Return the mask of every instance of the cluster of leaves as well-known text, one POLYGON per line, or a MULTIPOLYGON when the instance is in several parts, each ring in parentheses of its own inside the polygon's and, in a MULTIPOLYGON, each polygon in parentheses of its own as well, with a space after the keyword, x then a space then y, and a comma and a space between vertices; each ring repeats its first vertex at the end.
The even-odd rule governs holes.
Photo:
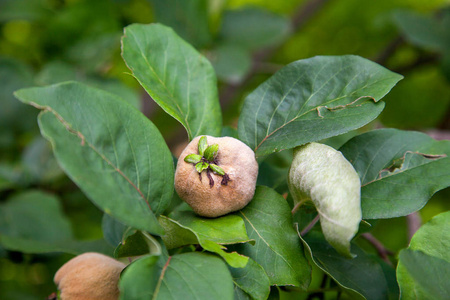
MULTIPOLYGON (((102 226, 106 240, 114 249, 115 257, 137 257, 123 273, 119 284, 122 299, 141 299, 147 297, 158 299, 194 298, 201 299, 265 299, 279 290, 270 286, 294 286, 306 291, 310 285, 312 268, 318 267, 335 280, 341 291, 370 299, 396 299, 399 295, 395 270, 383 261, 365 252, 352 242, 351 251, 358 256, 351 259, 341 256, 326 241, 321 230, 317 227, 303 236, 299 233, 309 222, 315 210, 308 206, 294 209, 284 183, 259 185, 250 204, 240 211, 215 219, 202 218, 195 215, 175 196, 173 187, 174 169, 173 158, 158 128, 132 105, 115 94, 76 82, 66 82, 48 86, 23 89, 14 93, 18 99, 41 110, 38 120, 42 135, 51 142, 56 159, 63 170, 81 189, 95 205, 105 212, 102 226)), ((356 56, 323 56, 293 62, 282 69, 246 97, 237 130, 227 130, 252 148, 261 164, 271 154, 345 133, 363 126, 376 118, 385 107, 382 99, 402 77, 374 63, 356 56)), ((357 135, 339 149, 352 164, 361 179, 362 219, 371 220, 404 216, 421 209, 435 192, 449 186, 450 142, 437 142, 423 133, 384 129, 357 135)), ((185 127, 190 139, 199 135, 220 136, 223 130, 214 69, 209 62, 170 28, 157 24, 128 26, 122 39, 122 56, 135 77, 157 104, 185 127)), ((36 211, 28 211, 35 197, 2 204, 1 243, 9 249, 27 251, 31 247, 37 252, 62 251, 83 252, 79 244, 70 243, 70 231, 62 218, 47 220, 36 211), (28 216, 36 220, 36 226, 67 229, 68 234, 61 238, 54 234, 34 235, 10 216, 28 216)), ((437 299, 448 292, 446 287, 421 276, 424 264, 416 264, 425 259, 442 272, 448 272, 446 250, 433 245, 440 239, 427 240, 426 250, 422 231, 431 230, 435 236, 439 229, 448 227, 448 215, 442 214, 418 233, 409 249, 402 251, 397 276, 402 295, 425 293, 437 299)), ((42 194, 40 201, 57 215, 61 215, 61 210, 53 199, 42 194)), ((270 178, 279 174, 261 171, 259 182, 276 182, 270 178)), ((96 245, 98 251, 108 253, 111 248, 96 245)), ((360 232, 370 230, 361 226, 360 232)))

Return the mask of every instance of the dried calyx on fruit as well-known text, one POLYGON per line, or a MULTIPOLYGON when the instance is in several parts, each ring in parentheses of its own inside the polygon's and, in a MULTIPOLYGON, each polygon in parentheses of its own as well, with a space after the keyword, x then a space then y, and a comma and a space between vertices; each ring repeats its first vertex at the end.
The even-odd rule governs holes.
POLYGON ((217 217, 242 208, 250 202, 254 194, 258 170, 258 165, 253 151, 246 145, 237 139, 229 137, 216 138, 209 136, 201 136, 193 139, 180 155, 175 176, 175 188, 180 198, 189 204, 198 215, 209 217, 217 217), (205 173, 208 180, 203 180, 203 174, 205 173))
POLYGON ((72 259, 62 266, 57 272, 54 277, 54 281, 57 285, 60 292, 60 298, 64 300, 116 300, 119 296, 118 282, 120 274, 126 265, 107 256, 97 253, 84 253, 72 259))

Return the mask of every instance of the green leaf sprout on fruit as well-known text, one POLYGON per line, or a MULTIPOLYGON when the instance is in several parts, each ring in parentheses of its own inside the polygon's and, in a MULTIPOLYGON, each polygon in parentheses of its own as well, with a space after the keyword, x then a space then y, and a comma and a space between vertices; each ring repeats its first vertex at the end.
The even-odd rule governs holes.
POLYGON ((184 159, 185 162, 194 164, 196 169, 199 174, 200 182, 202 179, 202 172, 206 170, 207 177, 208 177, 211 189, 214 185, 214 181, 210 173, 212 172, 223 177, 221 184, 226 186, 230 180, 229 176, 219 165, 217 158, 219 149, 219 145, 215 144, 208 146, 207 140, 206 136, 202 136, 199 141, 198 146, 198 154, 191 154, 187 155, 184 159))

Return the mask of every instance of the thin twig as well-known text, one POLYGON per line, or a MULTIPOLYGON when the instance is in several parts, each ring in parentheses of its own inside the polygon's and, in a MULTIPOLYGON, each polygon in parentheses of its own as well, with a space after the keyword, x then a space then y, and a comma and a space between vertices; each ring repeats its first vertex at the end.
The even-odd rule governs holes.
POLYGON ((388 60, 397 50, 400 46, 404 44, 404 39, 400 36, 398 36, 395 38, 383 49, 379 53, 373 60, 378 63, 378 64, 385 65, 388 60))
POLYGON ((293 207, 293 208, 291 212, 292 215, 294 215, 298 210, 301 206, 309 200, 311 199, 305 199, 300 201, 293 207))
POLYGON ((407 230, 408 236, 408 240, 409 242, 417 230, 421 227, 421 223, 422 223, 420 215, 419 216, 418 212, 415 212, 411 214, 407 216, 406 215, 407 224, 408 232, 407 230))
POLYGON ((385 248, 385 246, 371 234, 369 233, 363 233, 361 236, 367 240, 376 250, 379 256, 387 263, 392 266, 392 264, 388 257, 390 255, 391 255, 395 254, 391 251, 385 248))
POLYGON ((300 234, 302 237, 308 233, 315 225, 319 220, 319 215, 317 215, 301 232, 300 234))

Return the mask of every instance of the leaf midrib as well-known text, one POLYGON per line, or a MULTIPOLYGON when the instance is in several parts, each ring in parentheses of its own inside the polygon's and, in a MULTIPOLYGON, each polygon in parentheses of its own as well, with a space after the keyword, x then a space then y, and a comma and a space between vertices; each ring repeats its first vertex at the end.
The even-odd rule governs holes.
POLYGON ((97 155, 109 165, 121 176, 138 192, 140 196, 145 202, 149 206, 150 211, 152 211, 151 207, 149 203, 145 197, 140 189, 116 166, 103 154, 92 144, 86 140, 85 136, 79 131, 74 129, 62 116, 49 106, 44 105, 44 106, 38 104, 34 102, 28 102, 33 106, 44 111, 51 112, 61 123, 69 133, 76 134, 82 141, 82 143, 86 143, 97 155))

